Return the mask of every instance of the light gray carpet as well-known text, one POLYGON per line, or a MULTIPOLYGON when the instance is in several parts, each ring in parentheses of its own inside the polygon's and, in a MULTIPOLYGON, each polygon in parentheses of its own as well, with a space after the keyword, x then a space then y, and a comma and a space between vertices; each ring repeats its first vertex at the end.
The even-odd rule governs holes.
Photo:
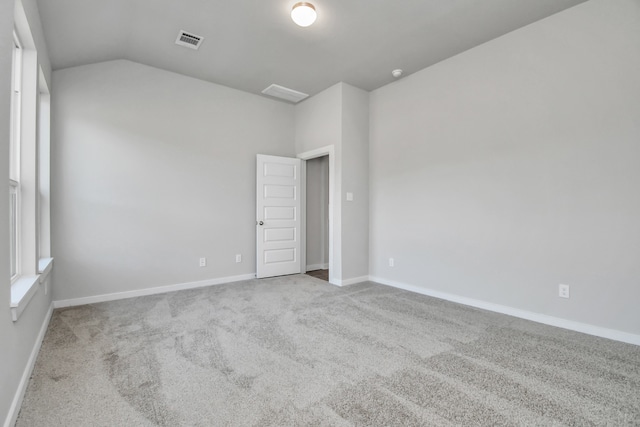
POLYGON ((21 426, 357 426, 562 425, 640 425, 640 348, 491 313, 371 283, 339 288, 303 274, 281 278, 249 281, 213 287, 56 310, 47 333, 16 425, 21 426))

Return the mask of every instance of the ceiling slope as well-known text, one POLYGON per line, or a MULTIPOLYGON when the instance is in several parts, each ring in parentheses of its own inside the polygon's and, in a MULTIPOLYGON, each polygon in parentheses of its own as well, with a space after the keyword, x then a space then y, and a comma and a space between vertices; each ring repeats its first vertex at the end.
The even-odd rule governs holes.
POLYGON ((318 18, 312 27, 300 28, 291 21, 288 13, 296 0, 259 1, 252 0, 37 0, 53 68, 58 69, 117 59, 126 59, 257 94, 273 83, 312 95, 340 81, 370 91, 393 81, 391 70, 401 67, 407 75, 497 37, 585 1, 579 0, 315 0, 318 18), (198 51, 176 45, 175 41, 180 29, 203 36, 204 41, 198 51))

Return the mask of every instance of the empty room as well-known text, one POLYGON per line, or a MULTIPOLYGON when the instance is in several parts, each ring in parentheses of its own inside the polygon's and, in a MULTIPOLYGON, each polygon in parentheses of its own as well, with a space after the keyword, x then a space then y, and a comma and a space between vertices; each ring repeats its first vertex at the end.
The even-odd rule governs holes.
POLYGON ((0 0, 0 143, 5 196, 0 199, 0 272, 6 281, 0 292, 0 422, 4 426, 349 426, 640 425, 640 0, 310 0, 205 0, 0 0))

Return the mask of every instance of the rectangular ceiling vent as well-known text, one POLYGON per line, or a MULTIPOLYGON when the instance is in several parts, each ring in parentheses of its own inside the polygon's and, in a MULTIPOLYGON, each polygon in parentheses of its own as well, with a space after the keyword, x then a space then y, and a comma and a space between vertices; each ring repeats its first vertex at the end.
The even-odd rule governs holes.
POLYGON ((182 30, 179 33, 175 43, 178 45, 184 46, 196 50, 199 48, 203 41, 204 37, 189 33, 182 30))
POLYGON ((268 87, 261 92, 267 95, 285 100, 291 102, 296 103, 301 101, 310 95, 300 92, 279 85, 273 84, 268 87))

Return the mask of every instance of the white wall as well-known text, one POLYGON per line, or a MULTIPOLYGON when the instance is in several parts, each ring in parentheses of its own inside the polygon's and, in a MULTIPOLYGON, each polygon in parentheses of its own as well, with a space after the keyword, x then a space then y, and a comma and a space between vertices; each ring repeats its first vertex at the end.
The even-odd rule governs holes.
POLYGON ((306 260, 307 270, 323 268, 329 262, 328 253, 329 242, 328 237, 328 210, 329 170, 329 165, 328 156, 324 156, 307 161, 306 168, 307 172, 306 195, 306 260))
MULTIPOLYGON (((29 378, 22 378, 28 367, 28 362, 33 350, 38 344, 38 336, 46 318, 51 299, 51 294, 45 295, 44 286, 40 286, 16 323, 12 321, 10 309, 9 256, 9 214, 8 200, 10 121, 11 71, 14 19, 14 0, 0 0, 0 177, 0 185, 2 196, 0 196, 0 242, 5 243, 0 246, 0 277, 4 278, 0 286, 0 341, 1 345, 0 358, 0 423, 6 424, 18 413, 10 410, 17 393, 29 378)), ((44 43, 38 38, 41 33, 37 8, 25 7, 26 16, 34 35, 36 46, 41 47, 44 43)), ((42 64, 48 64, 47 50, 39 51, 39 59, 42 64)))
POLYGON ((340 149, 342 134, 342 84, 337 84, 309 98, 295 106, 295 147, 297 153, 301 153, 330 145, 336 145, 336 150, 340 149))
POLYGON ((54 272, 55 300, 62 300, 255 273, 255 155, 260 154, 294 156, 293 124, 294 114, 290 105, 127 61, 113 61, 56 71, 53 78, 52 227, 52 243, 56 261, 54 272), (207 267, 198 267, 199 257, 207 257, 207 267), (235 254, 243 254, 243 263, 235 263, 235 254))
POLYGON ((368 270, 368 155, 368 93, 345 83, 339 83, 295 106, 295 146, 298 154, 333 144, 335 151, 335 181, 332 185, 335 196, 333 236, 334 258, 335 268, 329 270, 331 283, 345 284, 366 277, 368 270), (346 202, 346 192, 354 192, 354 201, 346 202))
POLYGON ((369 268, 369 93, 349 85, 343 83, 342 122, 342 188, 343 192, 342 227, 342 235, 343 277, 347 279, 356 279, 368 276, 369 268), (346 192, 353 193, 353 201, 346 201, 346 192))
POLYGON ((635 334, 640 334, 640 261, 640 79, 640 3, 635 0, 592 0, 506 35, 371 93, 371 274, 383 279, 635 334), (558 299, 558 283, 571 284, 571 299, 558 299), (388 267, 388 257, 395 257, 396 267, 388 267))
MULTIPOLYGON (((11 89, 11 75, 13 16, 14 5, 12 0, 0 0, 0 163, 0 167, 2 196, 0 198, 0 242, 9 242, 9 205, 8 201, 9 187, 8 183, 9 173, 10 125, 11 89)), ((9 408, 18 385, 20 368, 24 366, 7 351, 21 342, 11 318, 9 303, 11 299, 8 280, 10 276, 9 257, 9 244, 0 244, 0 274, 3 279, 0 288, 0 338, 3 344, 0 354, 0 408, 0 422, 4 422, 9 412, 9 408)))
POLYGON ((327 146, 334 146, 334 182, 330 183, 330 190, 335 195, 334 204, 330 218, 332 222, 333 264, 330 268, 329 278, 332 283, 340 283, 342 279, 342 220, 341 216, 342 202, 341 196, 342 180, 342 84, 337 84, 329 88, 295 106, 295 153, 300 154, 327 146))

